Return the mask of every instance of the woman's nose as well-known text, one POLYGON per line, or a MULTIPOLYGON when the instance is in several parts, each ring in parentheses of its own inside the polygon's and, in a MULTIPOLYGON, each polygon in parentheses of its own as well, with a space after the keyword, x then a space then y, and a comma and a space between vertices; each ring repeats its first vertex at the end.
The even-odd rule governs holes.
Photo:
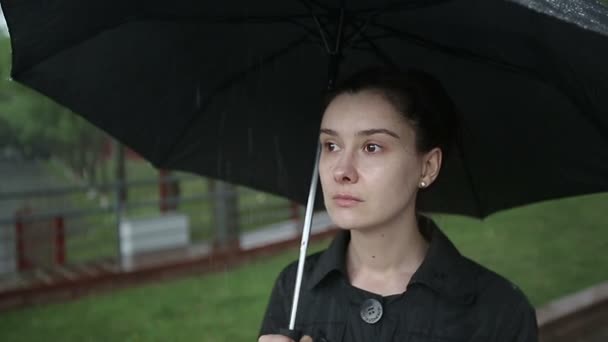
POLYGON ((334 175, 334 180, 338 183, 353 183, 357 182, 358 178, 358 174, 355 165, 355 161, 353 156, 346 153, 341 156, 337 162, 333 171, 334 175))

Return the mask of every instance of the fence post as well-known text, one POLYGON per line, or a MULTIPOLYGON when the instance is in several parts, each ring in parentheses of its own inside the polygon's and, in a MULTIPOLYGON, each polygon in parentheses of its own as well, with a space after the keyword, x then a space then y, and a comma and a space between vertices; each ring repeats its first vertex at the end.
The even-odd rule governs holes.
POLYGON ((174 178, 168 170, 162 169, 159 172, 159 194, 160 202, 159 200, 160 212, 164 213, 168 211, 173 211, 178 209, 178 205, 180 193, 180 189, 179 180, 174 178))
POLYGON ((303 213, 303 209, 298 202, 292 201, 290 201, 290 205, 291 219, 297 222, 301 221, 302 219, 303 213))
POLYGON ((116 139, 114 145, 115 146, 116 160, 115 205, 116 229, 117 243, 117 254, 119 261, 122 257, 121 250, 121 243, 120 226, 123 218, 125 205, 127 198, 126 172, 125 163, 125 155, 124 146, 116 139))
POLYGON ((117 195, 121 203, 126 202, 128 197, 127 190, 126 178, 127 176, 126 172, 125 159, 125 148, 120 142, 116 141, 115 143, 116 149, 116 169, 117 191, 117 195))
POLYGON ((232 184, 217 180, 210 180, 210 190, 214 195, 213 205, 214 209, 213 217, 216 230, 216 234, 214 244, 214 249, 227 250, 234 250, 240 247, 238 200, 236 189, 232 184))
POLYGON ((159 195, 160 199, 159 204, 160 204, 160 208, 159 208, 161 213, 164 213, 169 210, 169 206, 167 202, 168 192, 168 182, 167 177, 169 176, 169 172, 166 170, 162 169, 160 170, 159 171, 159 195))
POLYGON ((18 270, 23 270, 29 267, 29 264, 27 260, 25 251, 24 230, 24 224, 21 217, 18 215, 16 215, 15 220, 15 234, 16 240, 17 258, 18 270))
POLYGON ((54 221, 55 237, 55 250, 54 248, 55 263, 62 266, 65 262, 65 239, 64 220, 62 216, 57 216, 54 221))

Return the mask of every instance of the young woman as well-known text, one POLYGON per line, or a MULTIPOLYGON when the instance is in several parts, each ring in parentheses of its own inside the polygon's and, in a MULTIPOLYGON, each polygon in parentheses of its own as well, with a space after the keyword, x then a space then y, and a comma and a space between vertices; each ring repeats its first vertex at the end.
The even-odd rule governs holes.
MULTIPOLYGON (((320 128, 320 140, 323 146, 319 170, 326 208, 333 222, 342 229, 328 249, 307 258, 297 317, 297 327, 305 336, 303 340, 338 342, 377 341, 440 342, 537 341, 536 313, 522 292, 507 280, 461 255, 433 221, 416 213, 416 199, 419 192, 432 185, 440 174, 442 164, 455 139, 458 123, 452 103, 438 81, 422 71, 403 72, 385 69, 368 69, 356 74, 336 89, 329 97, 320 128)), ((279 330, 288 326, 297 262, 285 267, 276 281, 262 325, 259 342, 293 341, 279 334, 279 330)))

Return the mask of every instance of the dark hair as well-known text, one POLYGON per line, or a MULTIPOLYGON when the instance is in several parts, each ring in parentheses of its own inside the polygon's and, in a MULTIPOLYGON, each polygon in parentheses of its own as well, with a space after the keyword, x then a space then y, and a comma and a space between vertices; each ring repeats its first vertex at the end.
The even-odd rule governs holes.
POLYGON ((426 152, 435 147, 439 147, 445 156, 449 153, 457 138, 459 129, 459 121, 454 104, 439 81, 424 71, 411 69, 404 71, 386 67, 374 67, 364 69, 354 74, 328 93, 325 102, 325 108, 340 94, 348 93, 353 94, 366 90, 377 91, 387 99, 394 107, 412 126, 416 135, 416 147, 419 152, 426 152))

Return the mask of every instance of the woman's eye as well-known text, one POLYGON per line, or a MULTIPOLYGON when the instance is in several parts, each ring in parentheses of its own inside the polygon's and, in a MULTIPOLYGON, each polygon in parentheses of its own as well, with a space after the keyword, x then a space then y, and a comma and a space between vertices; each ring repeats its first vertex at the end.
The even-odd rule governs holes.
POLYGON ((365 152, 372 153, 378 152, 382 149, 381 148, 379 145, 375 144, 366 144, 364 148, 365 152))
POLYGON ((335 143, 329 142, 325 142, 324 145, 326 150, 332 152, 330 151, 335 151, 337 149, 337 145, 335 143))

